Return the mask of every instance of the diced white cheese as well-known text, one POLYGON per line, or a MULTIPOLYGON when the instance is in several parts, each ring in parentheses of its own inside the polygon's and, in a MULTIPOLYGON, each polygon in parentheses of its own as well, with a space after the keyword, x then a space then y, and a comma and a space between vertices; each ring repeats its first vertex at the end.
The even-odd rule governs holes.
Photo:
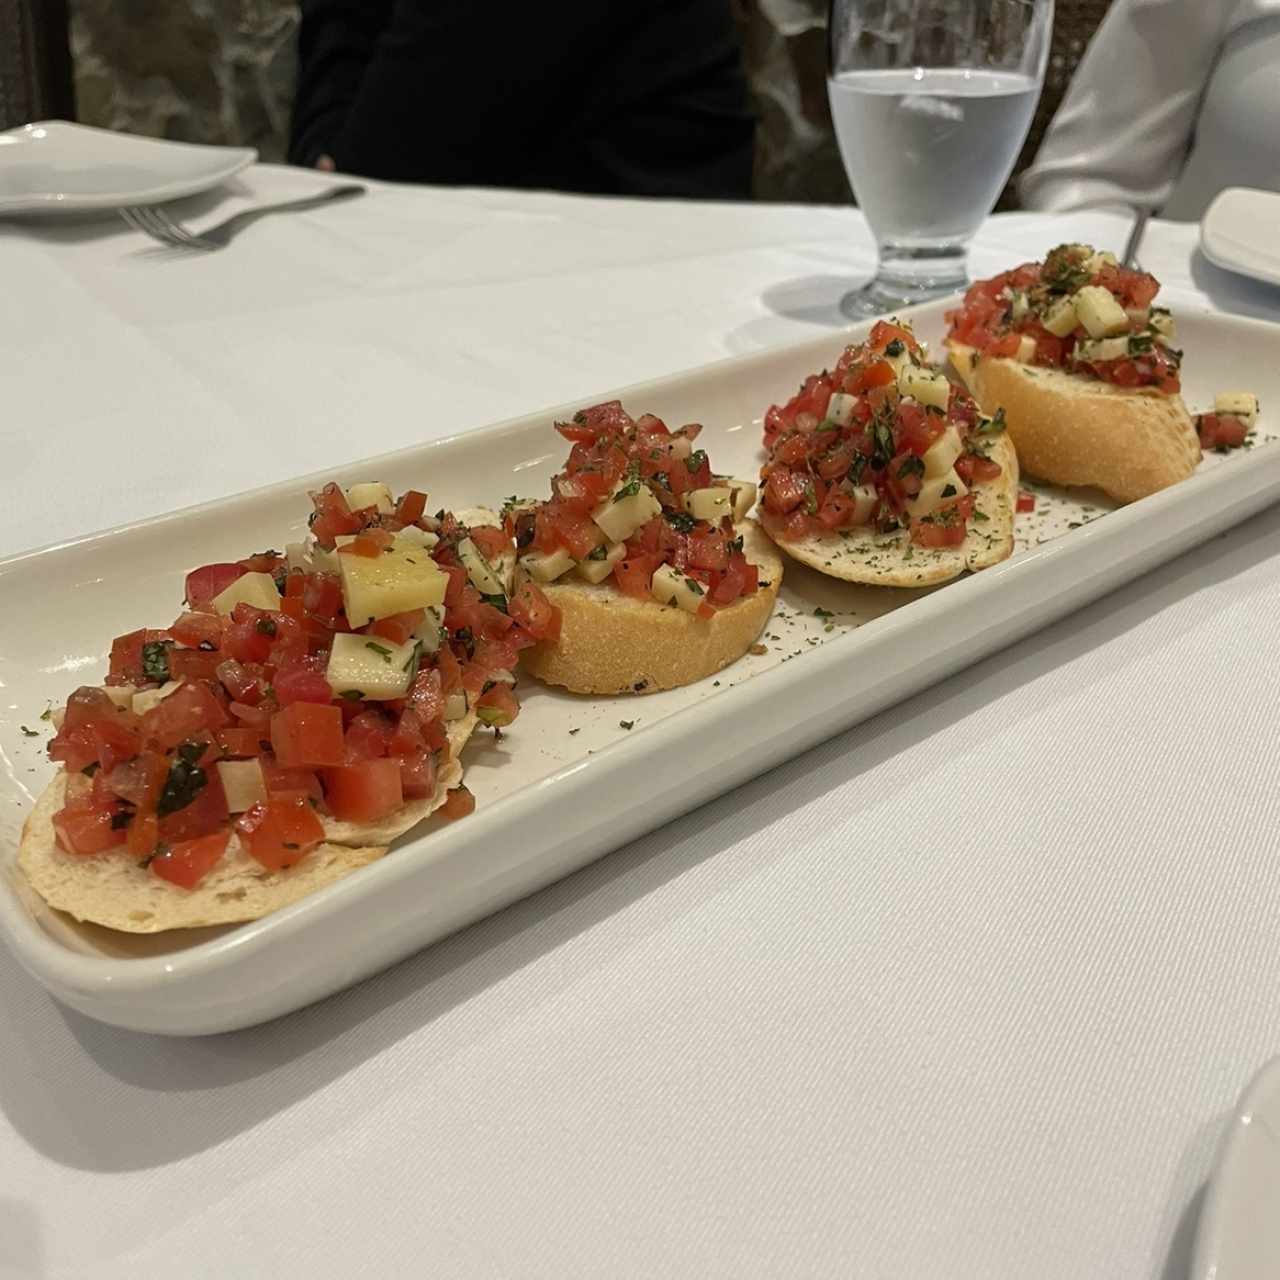
POLYGON ((65 719, 66 713, 66 707, 51 708, 49 714, 49 719, 54 728, 55 732, 60 731, 65 719))
POLYGON ((398 645, 382 637, 340 633, 334 636, 325 677, 337 695, 356 691, 367 700, 387 700, 404 696, 410 684, 415 646, 413 640, 398 645))
POLYGON ((852 420, 858 397, 852 394, 838 392, 833 394, 830 399, 826 416, 827 420, 842 426, 848 426, 852 420))
POLYGON ((520 558, 519 564, 531 577, 540 582, 552 582, 574 567, 575 561, 568 551, 560 548, 550 553, 530 552, 520 558))
POLYGON ((182 681, 169 680, 158 688, 141 690, 135 693, 131 700, 131 709, 135 715, 145 714, 179 689, 182 685, 182 681))
POLYGON ((865 524, 870 520, 879 500, 879 495, 873 485, 859 485, 851 489, 849 495, 854 503, 854 509, 851 515, 851 521, 855 524, 865 524))
POLYGON ((370 508, 375 508, 380 514, 392 514, 395 509, 393 497, 388 486, 379 482, 367 482, 353 485, 346 490, 346 496, 349 507, 354 511, 370 508))
POLYGON ((444 608, 440 606, 427 606, 424 611, 425 616, 423 621, 415 630, 413 634, 415 639, 421 642, 424 653, 436 653, 444 636, 444 608))
POLYGON ((1074 352, 1074 358, 1078 361, 1103 361, 1124 358, 1129 354, 1129 336, 1118 336, 1094 341, 1084 340, 1077 343, 1074 352))
POLYGON ((623 542, 650 520, 661 513, 661 505, 648 486, 639 478, 624 476, 610 495, 592 513, 592 520, 610 542, 623 542))
POLYGON ((450 694, 445 700, 444 717, 445 721, 453 721, 463 718, 468 712, 468 702, 466 692, 461 690, 450 694))
POLYGON ((481 594, 500 595, 505 593, 506 587, 500 575, 483 555, 470 538, 464 538, 458 545, 458 555, 472 583, 481 594))
POLYGON ((613 567, 626 556, 626 546, 622 543, 614 543, 603 549, 605 553, 598 558, 588 558, 578 562, 577 566, 578 574, 590 583, 599 584, 612 572, 613 567))
POLYGON ((1150 311, 1150 327, 1161 337, 1172 340, 1176 337, 1176 325, 1172 315, 1167 309, 1155 308, 1150 311))
POLYGON ((951 388, 949 380, 943 374, 924 368, 911 367, 903 370, 898 379, 898 389, 903 396, 910 396, 923 405, 940 409, 945 411, 948 406, 951 388))
POLYGON ((245 812, 256 803, 265 802, 267 798, 264 775, 258 759, 216 761, 216 766, 225 795, 228 810, 233 814, 245 812))
POLYGON ((1080 322, 1092 338, 1098 339, 1122 333, 1128 329, 1129 321, 1124 309, 1110 291, 1102 286, 1089 285, 1082 288, 1074 295, 1076 312, 1080 322))
POLYGON ((223 615, 230 615, 238 603, 246 603, 259 609, 279 611, 281 598, 271 575, 263 572, 250 572, 244 574, 218 594, 211 602, 215 611, 223 615))
POLYGON ((752 482, 737 480, 730 480, 729 485, 732 492, 732 512, 735 522, 739 522, 745 519, 757 501, 757 486, 752 482))
POLYGON ((917 497, 905 504, 910 516, 917 517, 929 514, 944 503, 966 495, 968 489, 955 471, 952 470, 940 476, 926 478, 917 497))
POLYGON ((130 684, 114 686, 105 686, 104 691, 109 699, 119 708, 131 710, 133 696, 137 691, 136 687, 130 684))
POLYGON ((963 444, 958 431, 954 426, 948 426, 945 430, 923 454, 922 458, 927 478, 943 475, 950 471, 963 451, 963 444))
POLYGON ((1146 307, 1137 308, 1129 307, 1124 309, 1131 330, 1141 330, 1150 326, 1150 310, 1146 307))
POLYGON ((1030 363, 1034 358, 1036 351, 1036 343, 1034 337, 1024 333, 1019 339, 1019 346, 1013 357, 1019 363, 1030 363))
POLYGON ((693 443, 688 436, 677 433, 671 436, 669 444, 671 458, 676 461, 684 461, 692 455, 693 449, 693 443))
POLYGON ((306 573, 313 571, 313 563, 311 555, 306 543, 302 542, 290 542, 285 545, 285 553, 287 568, 291 571, 298 571, 306 573))
POLYGON ((1246 392, 1224 392, 1215 396, 1214 407, 1214 414, 1236 417, 1244 421, 1247 425, 1252 426, 1256 423, 1260 406, 1258 397, 1254 393, 1246 392))
POLYGON ((664 564, 654 572, 651 589, 654 598, 661 604, 674 604, 688 612, 697 612, 705 597, 705 588, 695 580, 680 573, 668 564, 664 564))
POLYGON ((1065 337, 1073 331, 1078 322, 1075 296, 1066 296, 1057 299, 1048 307, 1042 319, 1043 327, 1050 333, 1059 337, 1065 337))
POLYGON ((394 544, 373 557, 353 554, 338 555, 345 611, 351 626, 360 627, 380 618, 443 603, 448 578, 428 555, 417 548, 394 544))
POLYGON ((1109 251, 1096 251, 1084 261, 1084 268, 1089 271, 1091 275, 1096 273, 1106 266, 1116 266, 1118 261, 1115 254, 1109 251))
POLYGON ((1010 312, 1012 321, 1016 324, 1024 320, 1029 313, 1030 307, 1028 296, 1024 290, 1015 290, 1011 296, 1010 312))
POLYGON ((433 548, 439 541, 438 535, 419 528, 415 525, 409 525, 396 532, 394 536, 396 542, 426 550, 433 548))
POLYGON ((732 514, 732 490, 727 487, 711 487, 689 491, 684 498, 685 510, 697 520, 702 520, 717 524, 726 516, 732 514))
POLYGON ((311 571, 321 573, 328 573, 336 575, 340 573, 340 559, 335 550, 327 550, 316 545, 312 545, 309 550, 313 567, 311 571))

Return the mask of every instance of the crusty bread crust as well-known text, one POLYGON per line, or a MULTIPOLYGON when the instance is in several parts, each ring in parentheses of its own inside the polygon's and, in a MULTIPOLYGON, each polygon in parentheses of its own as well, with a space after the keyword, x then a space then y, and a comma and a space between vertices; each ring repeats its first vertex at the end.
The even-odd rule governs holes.
POLYGON ((194 890, 186 890, 159 878, 125 854, 112 852, 87 856, 67 853, 57 845, 51 818, 64 803, 66 774, 60 770, 38 801, 24 825, 17 863, 31 886, 47 904, 78 919, 133 934, 252 921, 280 909, 386 855, 389 843, 432 813, 463 779, 458 757, 477 721, 473 714, 449 726, 450 757, 439 772, 434 795, 408 802, 391 817, 376 823, 347 823, 324 817, 327 840, 286 871, 270 872, 252 857, 233 833, 225 856, 194 890))
POLYGON ((521 653, 525 669, 546 682, 583 694, 643 693, 683 686, 715 673, 742 656, 759 635, 772 611, 782 579, 782 560, 753 520, 737 525, 747 559, 759 567, 760 589, 704 620, 680 608, 636 599, 623 593, 610 582, 594 585, 578 579, 547 584, 541 588, 561 612, 561 636, 555 644, 541 643, 521 653))
POLYGON ((997 436, 990 448, 990 457, 1001 465, 1001 476, 974 487, 975 513, 964 542, 956 548, 924 548, 912 543, 906 531, 885 535, 859 529, 792 541, 770 534, 789 556, 831 577, 858 584, 891 587, 921 587, 949 581, 967 570, 976 571, 1008 558, 1014 547, 1014 521, 1019 480, 1018 457, 1006 435, 997 436))
POLYGON ((1151 390, 1130 390, 1081 375, 1021 364, 1005 358, 975 358, 974 349, 957 343, 947 343, 953 365, 986 414, 1004 408, 1010 434, 1025 472, 1050 483, 1072 486, 1094 485, 1122 503, 1140 499, 1190 476, 1201 459, 1201 451, 1194 424, 1180 396, 1167 396, 1151 390))

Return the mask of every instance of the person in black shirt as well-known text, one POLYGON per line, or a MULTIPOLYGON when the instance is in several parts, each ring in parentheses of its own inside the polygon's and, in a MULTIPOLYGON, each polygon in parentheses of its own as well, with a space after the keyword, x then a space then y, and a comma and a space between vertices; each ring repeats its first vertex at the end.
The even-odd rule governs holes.
POLYGON ((298 84, 289 157, 294 163, 390 180, 549 189, 610 194, 742 199, 750 197, 754 127, 730 0, 493 0, 303 0, 298 84))

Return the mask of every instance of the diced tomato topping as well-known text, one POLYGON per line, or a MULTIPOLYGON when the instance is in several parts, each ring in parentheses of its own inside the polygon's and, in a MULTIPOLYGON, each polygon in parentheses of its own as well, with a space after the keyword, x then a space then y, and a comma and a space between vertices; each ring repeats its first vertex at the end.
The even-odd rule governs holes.
POLYGON ((183 742, 204 735, 211 738, 214 731, 229 724, 229 716, 207 684, 197 681, 184 684, 141 717, 140 730, 144 738, 166 748, 174 748, 183 742))
POLYGON ((403 803, 400 762, 395 758, 363 760, 347 766, 325 768, 322 774, 327 804, 336 818, 343 821, 368 822, 379 820, 398 809, 403 803))
POLYGON ((317 774, 314 770, 301 767, 284 767, 273 759, 264 757, 261 762, 265 787, 270 797, 298 796, 319 802, 323 799, 323 791, 317 774))
POLYGON ((1244 446, 1250 428, 1243 419, 1229 415, 1206 414, 1200 414, 1196 421, 1197 431, 1202 449, 1228 449, 1244 446))
POLYGON ((448 792, 444 803, 439 811, 440 815, 447 820, 453 821, 469 815, 475 811, 476 805, 475 797, 466 786, 460 786, 448 792))
POLYGON ((342 764, 345 757, 342 711, 336 706, 299 701, 291 704, 272 716, 270 724, 270 737, 277 760, 286 767, 319 767, 342 764))
POLYGON ((263 752, 261 734, 253 729, 232 727, 217 730, 214 738, 224 755, 235 758, 247 758, 257 756, 263 752))
POLYGON ((508 607, 510 616, 536 640, 554 642, 559 638, 561 621, 560 611, 552 605, 544 592, 532 582, 526 580, 519 585, 509 600, 508 607))
POLYGON ((64 808, 54 814, 52 820, 58 845, 66 852, 84 855, 96 854, 124 843, 127 835, 122 824, 118 820, 119 809, 78 809, 64 808))
POLYGON ((416 490, 408 490, 398 501, 395 511, 395 516, 404 526, 416 524, 422 517, 425 511, 427 499, 426 494, 416 490))
POLYGON ((1036 500, 1034 495, 1025 491, 1020 491, 1017 496, 1016 505, 1017 512, 1022 513, 1034 511, 1036 504, 1036 500))
POLYGON ((219 647, 226 624, 225 618, 221 615, 209 612, 184 612, 170 629, 170 635, 180 644, 194 649, 206 644, 215 649, 219 647))
POLYGON ((255 804, 238 819, 235 825, 245 842, 250 854, 268 870, 277 871, 293 866, 324 840, 324 827, 308 800, 300 796, 281 795, 255 804))
POLYGON ((473 526, 470 530, 470 536, 473 543, 484 557, 491 561, 511 552, 513 548, 511 540, 504 531, 493 526, 473 526))
POLYGON ((224 856, 231 832, 223 830, 189 840, 179 841, 170 845, 151 859, 150 868, 154 875, 186 889, 194 889, 224 856))
POLYGON ((185 599, 191 609, 207 611, 211 608, 213 599, 248 571, 239 564, 225 563, 216 563, 203 566, 189 572, 185 581, 185 599))
POLYGON ((320 492, 310 494, 315 510, 311 523, 311 531, 318 544, 327 549, 333 549, 337 535, 357 534, 363 526, 362 518, 352 512, 341 487, 334 483, 328 483, 320 492))
POLYGON ((177 776, 180 767, 176 763, 171 765, 169 776, 159 802, 159 827, 161 839, 167 843, 191 839, 208 834, 221 828, 229 816, 225 795, 218 772, 214 767, 196 767, 203 781, 199 786, 177 785, 181 780, 177 776), (176 786, 173 802, 181 806, 166 813, 166 801, 176 786))
POLYGON ((283 708, 298 703, 328 704, 333 698, 333 691, 325 675, 309 666, 306 660, 278 668, 271 684, 277 701, 283 708))
POLYGON ((388 755, 392 732, 391 724, 385 715, 377 710, 370 709, 359 712, 346 728, 345 736, 346 758, 349 763, 364 759, 375 759, 388 755))
POLYGON ((614 566, 614 577, 620 590, 630 596, 640 599, 651 599, 652 578, 661 561, 657 555, 642 553, 628 556, 614 566))
POLYGON ((481 722, 490 727, 505 727, 512 723, 519 713, 519 705, 510 687, 502 683, 497 683, 481 693, 476 705, 477 713, 481 722))

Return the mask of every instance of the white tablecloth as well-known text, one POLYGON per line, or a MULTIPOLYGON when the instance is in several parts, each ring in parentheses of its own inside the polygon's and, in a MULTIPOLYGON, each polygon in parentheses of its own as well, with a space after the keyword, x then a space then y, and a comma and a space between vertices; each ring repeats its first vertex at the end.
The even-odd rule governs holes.
MULTIPOLYGON (((206 1040, 166 1041, 108 1029, 58 1007, 0 947, 0 1274, 19 1276, 619 1276, 1170 1277, 1183 1275, 1201 1189, 1227 1109, 1250 1073, 1280 1047, 1280 853, 1276 833, 1280 512, 1270 512, 1079 614, 360 987, 265 1028, 206 1040)), ((115 223, 0 225, 0 552, 16 551, 834 326, 834 299, 871 256, 864 226, 852 210, 672 204, 384 188, 348 205, 261 223, 224 254, 173 259, 115 223)), ((1280 298, 1193 264, 1194 228, 1153 225, 1142 256, 1172 297, 1280 316, 1280 298)), ((1124 224, 1094 216, 992 218, 974 246, 974 270, 985 274, 1071 237, 1119 247, 1124 224)), ((244 202, 313 189, 313 175, 259 166, 227 197, 190 203, 194 222, 244 202)))

